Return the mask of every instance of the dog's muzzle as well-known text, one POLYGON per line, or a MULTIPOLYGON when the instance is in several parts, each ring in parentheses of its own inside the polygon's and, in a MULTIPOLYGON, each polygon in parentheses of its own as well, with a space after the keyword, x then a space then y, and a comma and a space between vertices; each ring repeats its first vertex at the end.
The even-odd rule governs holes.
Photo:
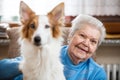
POLYGON ((41 44, 41 37, 39 36, 35 36, 34 39, 34 43, 36 46, 40 46, 41 44))

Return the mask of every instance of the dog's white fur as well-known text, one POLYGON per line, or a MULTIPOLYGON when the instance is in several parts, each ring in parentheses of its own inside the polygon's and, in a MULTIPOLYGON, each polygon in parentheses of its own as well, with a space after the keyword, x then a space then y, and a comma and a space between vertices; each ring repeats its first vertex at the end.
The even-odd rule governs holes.
POLYGON ((23 74, 23 79, 26 80, 65 80, 64 74, 63 71, 63 66, 60 60, 60 56, 61 42, 62 39, 61 36, 55 37, 53 37, 52 33, 51 28, 47 28, 47 29, 42 26, 50 25, 49 21, 47 17, 48 16, 40 16, 40 19, 38 19, 38 25, 37 29, 35 29, 34 33, 31 35, 30 33, 30 38, 28 37, 24 37, 24 32, 22 30, 24 26, 25 28, 24 24, 29 18, 29 16, 26 16, 26 11, 24 14, 25 9, 22 7, 25 7, 26 9, 26 5, 23 1, 22 3, 21 1, 20 11, 21 10, 20 13, 22 19, 21 20, 23 24, 23 26, 21 30, 22 34, 19 41, 21 46, 21 50, 20 48, 23 57, 23 61, 21 62, 19 67, 23 74), (38 43, 37 47, 34 43, 34 39, 37 35, 38 36, 41 38, 40 46, 38 43), (21 8, 23 8, 22 10, 21 8))

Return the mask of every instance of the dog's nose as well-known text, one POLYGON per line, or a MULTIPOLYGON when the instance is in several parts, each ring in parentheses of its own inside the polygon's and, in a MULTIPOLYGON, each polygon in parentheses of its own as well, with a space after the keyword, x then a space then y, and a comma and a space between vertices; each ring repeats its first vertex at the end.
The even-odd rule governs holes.
POLYGON ((39 46, 41 44, 41 40, 40 36, 35 36, 34 39, 35 45, 39 46))

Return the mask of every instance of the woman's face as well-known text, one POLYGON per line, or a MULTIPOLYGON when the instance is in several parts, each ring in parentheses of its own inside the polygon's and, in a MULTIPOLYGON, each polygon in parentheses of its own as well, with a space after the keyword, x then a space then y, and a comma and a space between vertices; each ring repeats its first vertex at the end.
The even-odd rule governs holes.
POLYGON ((75 32, 73 36, 69 38, 70 40, 68 51, 70 57, 74 64, 77 64, 82 61, 86 60, 92 56, 97 48, 98 42, 99 44, 100 33, 98 29, 91 25, 83 25, 85 26, 80 28, 80 29, 75 32))

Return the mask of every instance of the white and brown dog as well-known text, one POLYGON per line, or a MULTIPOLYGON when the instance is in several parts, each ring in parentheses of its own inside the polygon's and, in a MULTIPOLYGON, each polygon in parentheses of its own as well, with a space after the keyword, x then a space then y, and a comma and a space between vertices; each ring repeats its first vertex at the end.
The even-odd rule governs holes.
POLYGON ((20 40, 19 41, 21 46, 20 50, 22 54, 23 58, 23 61, 21 62, 19 67, 23 74, 23 79, 26 80, 65 80, 64 74, 63 71, 63 66, 60 59, 60 52, 62 40, 61 32, 60 27, 63 26, 64 8, 64 4, 62 3, 57 6, 50 12, 46 15, 36 15, 35 12, 33 12, 31 8, 26 5, 23 1, 21 1, 20 6, 20 17, 22 25, 21 30, 20 40))

